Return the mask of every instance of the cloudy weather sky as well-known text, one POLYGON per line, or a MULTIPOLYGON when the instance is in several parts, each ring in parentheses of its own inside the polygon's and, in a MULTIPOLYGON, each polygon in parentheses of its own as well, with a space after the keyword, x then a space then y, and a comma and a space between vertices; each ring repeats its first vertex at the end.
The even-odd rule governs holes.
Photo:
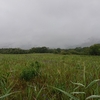
POLYGON ((55 48, 59 47, 62 48, 67 48, 67 47, 79 45, 95 41, 100 40, 100 0, 0 0, 0 48, 7 47, 15 47, 30 48, 36 46, 46 46, 51 48, 55 48))

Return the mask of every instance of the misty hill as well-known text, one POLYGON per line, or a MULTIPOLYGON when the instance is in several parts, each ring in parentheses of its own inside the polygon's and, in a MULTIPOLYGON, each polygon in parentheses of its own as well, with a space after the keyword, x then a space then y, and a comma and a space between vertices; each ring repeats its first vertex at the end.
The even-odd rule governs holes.
POLYGON ((90 39, 89 41, 84 43, 79 46, 84 47, 88 47, 94 44, 99 44, 100 43, 100 39, 90 39))

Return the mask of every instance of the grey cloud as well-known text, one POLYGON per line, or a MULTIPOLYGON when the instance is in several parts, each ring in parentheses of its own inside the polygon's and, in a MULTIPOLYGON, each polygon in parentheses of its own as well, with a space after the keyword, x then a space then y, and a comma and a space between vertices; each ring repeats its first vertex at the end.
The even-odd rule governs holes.
POLYGON ((100 1, 98 0, 50 0, 2 0, 0 2, 0 47, 25 47, 40 46, 57 47, 66 48, 70 46, 78 45, 83 44, 88 41, 89 38, 96 38, 100 39, 100 32, 99 28, 100 24, 100 5, 99 7, 100 1))

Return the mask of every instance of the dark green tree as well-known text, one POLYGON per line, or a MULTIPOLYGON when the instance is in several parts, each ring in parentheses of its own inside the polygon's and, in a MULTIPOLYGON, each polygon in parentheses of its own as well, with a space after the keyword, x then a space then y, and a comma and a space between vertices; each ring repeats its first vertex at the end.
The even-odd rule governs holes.
POLYGON ((100 44, 95 44, 91 46, 90 47, 90 54, 93 55, 100 55, 100 44))

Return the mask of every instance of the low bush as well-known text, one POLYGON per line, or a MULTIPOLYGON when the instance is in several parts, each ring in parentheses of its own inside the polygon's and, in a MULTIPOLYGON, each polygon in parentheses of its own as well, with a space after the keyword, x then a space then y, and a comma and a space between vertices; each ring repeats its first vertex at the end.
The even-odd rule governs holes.
POLYGON ((30 66, 26 68, 21 72, 20 77, 22 79, 26 81, 29 81, 36 76, 40 75, 39 74, 39 69, 41 65, 38 61, 34 61, 36 62, 30 64, 30 66))

